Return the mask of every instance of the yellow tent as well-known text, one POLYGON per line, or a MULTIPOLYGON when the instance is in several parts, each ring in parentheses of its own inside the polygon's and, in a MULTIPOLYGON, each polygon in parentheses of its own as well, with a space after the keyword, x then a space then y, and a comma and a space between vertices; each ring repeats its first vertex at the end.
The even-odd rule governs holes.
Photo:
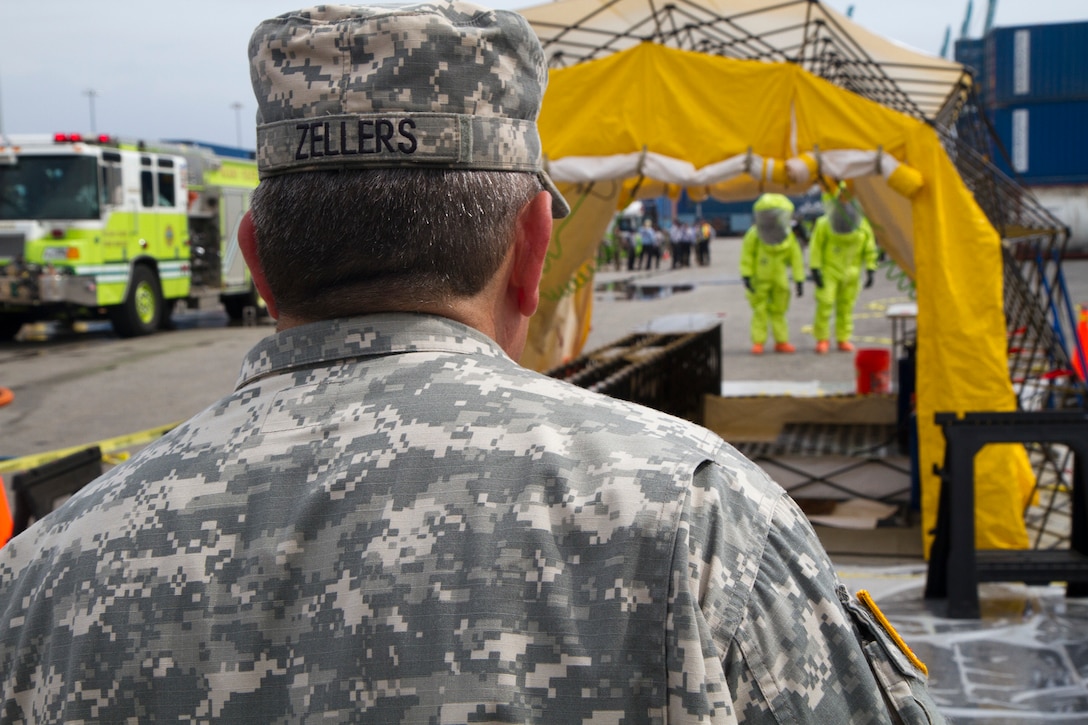
MULTIPOLYGON (((592 312, 592 268, 597 246, 614 212, 632 199, 687 192, 724 200, 753 198, 763 191, 805 192, 819 175, 849 180, 879 233, 879 243, 914 280, 918 291, 917 407, 919 424, 923 532, 934 527, 940 480, 930 471, 943 460, 944 439, 932 416, 937 411, 1015 411, 1017 402, 1008 375, 1003 305, 1001 240, 970 194, 930 125, 834 86, 793 64, 737 60, 642 43, 607 57, 552 71, 539 124, 550 172, 575 211, 556 226, 545 272, 541 308, 533 322, 523 364, 542 371, 580 354, 592 312)), ((1027 548, 1022 511, 1034 483, 1023 446, 986 446, 976 462, 979 548, 1027 548)))

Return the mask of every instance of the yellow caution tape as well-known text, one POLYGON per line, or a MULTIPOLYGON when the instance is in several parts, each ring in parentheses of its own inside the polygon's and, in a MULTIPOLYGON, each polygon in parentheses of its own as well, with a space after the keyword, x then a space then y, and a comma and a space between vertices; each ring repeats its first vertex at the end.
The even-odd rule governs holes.
POLYGON ((102 461, 110 465, 117 465, 129 459, 131 455, 127 452, 121 452, 117 453, 103 454, 102 461))
MULTIPOLYGON (((0 460, 0 473, 25 471, 82 450, 95 446, 99 447, 105 460, 111 463, 116 462, 105 455, 124 449, 145 444, 160 437, 180 424, 181 421, 134 433, 82 445, 6 460, 0 460)), ((127 455, 118 457, 124 459, 127 455)))

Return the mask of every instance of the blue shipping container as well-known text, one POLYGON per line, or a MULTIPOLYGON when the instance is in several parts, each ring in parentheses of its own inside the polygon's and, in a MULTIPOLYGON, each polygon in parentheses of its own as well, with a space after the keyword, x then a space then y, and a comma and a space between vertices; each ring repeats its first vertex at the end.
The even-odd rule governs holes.
POLYGON ((1088 100, 1074 102, 1025 104, 991 110, 991 114, 996 132, 1008 156, 1008 161, 1002 153, 995 154, 995 162, 1003 171, 1021 179, 1028 184, 1075 184, 1088 183, 1088 143, 1083 139, 1088 128, 1088 100))
POLYGON ((995 107, 1017 104, 1041 102, 1088 100, 1088 22, 1077 22, 1001 28, 995 28, 986 37, 985 73, 987 77, 986 90, 987 103, 995 107))
POLYGON ((978 103, 985 107, 987 103, 987 80, 988 76, 986 62, 986 41, 983 37, 978 39, 961 39, 954 42, 954 60, 968 68, 973 76, 978 96, 978 103))

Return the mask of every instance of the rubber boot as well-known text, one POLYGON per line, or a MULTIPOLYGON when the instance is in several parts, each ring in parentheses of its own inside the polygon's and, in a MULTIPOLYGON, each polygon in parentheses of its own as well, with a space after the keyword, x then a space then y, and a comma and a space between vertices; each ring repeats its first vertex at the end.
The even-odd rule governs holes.
POLYGON ((797 350, 793 345, 788 342, 777 342, 774 349, 776 353, 793 353, 797 350))
POLYGON ((828 353, 829 349, 829 340, 820 340, 816 342, 815 352, 818 354, 824 354, 828 353))

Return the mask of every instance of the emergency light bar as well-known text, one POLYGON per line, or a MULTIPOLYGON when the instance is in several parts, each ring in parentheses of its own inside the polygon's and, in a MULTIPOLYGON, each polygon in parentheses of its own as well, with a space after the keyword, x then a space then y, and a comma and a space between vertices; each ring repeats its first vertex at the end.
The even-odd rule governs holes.
POLYGON ((93 138, 85 138, 79 133, 54 133, 54 143, 86 143, 108 145, 115 145, 116 142, 114 138, 106 134, 100 134, 93 138))

